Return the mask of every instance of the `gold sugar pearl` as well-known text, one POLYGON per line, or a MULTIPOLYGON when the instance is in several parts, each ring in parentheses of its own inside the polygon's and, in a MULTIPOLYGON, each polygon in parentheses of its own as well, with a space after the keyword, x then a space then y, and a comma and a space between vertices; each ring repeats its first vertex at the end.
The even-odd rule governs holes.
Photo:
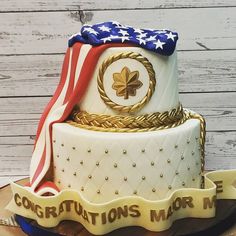
POLYGON ((163 150, 163 148, 160 148, 159 151, 162 152, 163 150))
POLYGON ((69 183, 68 188, 71 188, 71 185, 69 183))
POLYGON ((186 168, 189 170, 190 170, 190 167, 186 168))
POLYGON ((190 140, 187 140, 187 144, 191 143, 190 142, 190 140))
POLYGON ((73 147, 71 148, 74 150, 77 148, 73 147))
POLYGON ((154 188, 153 187, 152 192, 156 192, 156 189, 154 188))
POLYGON ((133 163, 132 166, 135 167, 136 167, 136 163, 133 163))
POLYGON ((75 171, 73 175, 76 176, 77 175, 75 171))
POLYGON ((92 175, 88 175, 88 178, 91 179, 92 177, 92 175))
POLYGON ((57 158, 59 158, 59 155, 57 155, 57 158))
POLYGON ((70 160, 69 156, 66 160, 69 162, 70 160))
POLYGON ((56 143, 56 140, 53 140, 53 143, 56 143))
POLYGON ((192 178, 192 181, 195 181, 195 178, 192 178))
POLYGON ((62 181, 58 180, 58 184, 62 183, 60 182, 62 181))
POLYGON ((117 196, 119 194, 118 190, 116 190, 115 193, 117 196))
POLYGON ((134 189, 133 194, 137 194, 137 190, 135 190, 134 189))
POLYGON ((105 178, 106 182, 109 178, 107 175, 105 178))
POLYGON ((147 178, 144 176, 142 176, 142 180, 145 180, 147 178))
POLYGON ((80 164, 83 165, 83 161, 81 159, 80 164))
POLYGON ((100 194, 100 190, 97 190, 97 194, 100 194))
POLYGON ((171 163, 171 160, 169 159, 167 159, 167 163, 171 163))
POLYGON ((192 151, 192 155, 196 154, 194 153, 196 152, 192 151))
POLYGON ((116 167, 118 166, 116 162, 114 165, 114 168, 118 168, 116 167))
POLYGON ((99 162, 96 162, 96 166, 99 166, 99 162))
POLYGON ((84 187, 81 187, 81 191, 84 191, 84 187))
POLYGON ((62 169, 62 173, 63 172, 66 170, 62 169))
POLYGON ((169 184, 168 189, 171 190, 172 188, 171 184, 170 186, 169 184))
POLYGON ((62 147, 64 147, 64 144, 61 144, 62 147))
POLYGON ((185 182, 182 182, 182 186, 185 186, 185 182))
POLYGON ((163 178, 163 174, 161 172, 160 177, 163 178))
POLYGON ((184 156, 182 154, 181 156, 181 160, 184 160, 184 156))
POLYGON ((180 173, 177 171, 174 173, 177 175, 180 173))
POLYGON ((127 150, 124 149, 123 152, 123 154, 127 154, 127 150))
POLYGON ((124 177, 124 181, 127 181, 127 177, 124 177))
POLYGON ((145 149, 142 149, 142 153, 145 153, 145 149))
POLYGON ((178 148, 178 145, 173 146, 176 148, 178 148))
POLYGON ((108 154, 108 150, 106 148, 105 153, 106 154, 108 154))
POLYGON ((151 165, 152 166, 154 166, 154 162, 152 160, 151 165))
POLYGON ((87 152, 90 153, 91 153, 91 149, 88 149, 87 152))

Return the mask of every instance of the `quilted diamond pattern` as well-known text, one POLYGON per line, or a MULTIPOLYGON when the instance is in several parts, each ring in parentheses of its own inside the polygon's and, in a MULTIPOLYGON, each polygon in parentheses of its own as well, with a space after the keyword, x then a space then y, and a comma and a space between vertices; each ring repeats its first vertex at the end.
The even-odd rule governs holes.
POLYGON ((179 188, 187 187, 200 188, 201 170, 199 143, 200 126, 199 120, 187 120, 183 125, 174 128, 160 131, 137 133, 105 133, 85 130, 65 124, 54 124, 53 128, 54 152, 54 175, 56 184, 62 189, 70 187, 79 190, 84 197, 88 200, 97 203, 105 202, 123 196, 137 195, 150 200, 155 200, 162 199, 169 196, 173 191, 179 188))

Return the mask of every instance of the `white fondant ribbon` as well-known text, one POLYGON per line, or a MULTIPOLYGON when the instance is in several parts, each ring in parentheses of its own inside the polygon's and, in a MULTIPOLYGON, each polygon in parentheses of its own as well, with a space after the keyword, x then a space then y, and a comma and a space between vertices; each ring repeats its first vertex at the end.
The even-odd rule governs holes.
POLYGON ((173 222, 179 219, 191 217, 204 218, 210 218, 215 216, 215 204, 218 199, 231 199, 236 200, 236 170, 226 170, 222 171, 216 171, 207 173, 204 177, 205 183, 205 189, 184 188, 174 191, 168 198, 155 201, 150 201, 137 196, 124 197, 102 204, 94 204, 86 200, 78 191, 72 190, 64 190, 54 196, 45 197, 39 196, 29 189, 20 186, 14 183, 11 186, 13 193, 13 197, 7 208, 17 214, 37 221, 39 225, 46 227, 53 227, 63 220, 71 220, 79 222, 89 231, 93 234, 102 235, 122 227, 133 226, 140 226, 152 231, 162 231, 170 228, 173 222))

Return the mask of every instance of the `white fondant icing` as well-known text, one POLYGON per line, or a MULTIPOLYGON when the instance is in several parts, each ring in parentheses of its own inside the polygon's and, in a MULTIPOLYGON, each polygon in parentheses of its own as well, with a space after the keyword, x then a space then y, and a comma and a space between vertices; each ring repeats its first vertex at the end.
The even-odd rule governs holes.
POLYGON ((199 136, 200 134, 200 125, 199 120, 192 119, 179 126, 174 128, 158 131, 134 133, 118 133, 91 131, 75 127, 65 123, 53 124, 53 146, 53 162, 55 166, 54 173, 54 180, 57 185, 60 181, 59 188, 64 189, 70 185, 72 189, 77 189, 88 200, 95 203, 99 203, 109 201, 122 196, 129 196, 135 194, 150 200, 155 200, 162 199, 169 196, 174 190, 185 187, 199 188, 201 180, 201 168, 199 136))
MULTIPOLYGON (((155 91, 150 101, 139 111, 135 114, 142 114, 167 111, 177 107, 179 102, 177 79, 177 70, 176 53, 173 53, 170 57, 162 56, 157 54, 143 49, 139 47, 116 47, 106 49, 100 57, 96 66, 95 71, 89 85, 85 95, 79 105, 81 109, 90 113, 107 114, 117 114, 117 111, 113 110, 105 104, 101 98, 97 88, 97 77, 99 69, 105 59, 112 55, 124 52, 132 52, 139 53, 148 59, 152 65, 155 72, 157 84, 156 84, 155 91)), ((144 80, 146 73, 144 66, 140 63, 132 59, 122 59, 111 64, 107 69, 104 75, 105 89, 114 101, 120 103, 129 105, 141 100, 148 85, 145 81, 144 87, 137 90, 137 95, 126 101, 119 97, 115 97, 111 87, 109 91, 108 87, 112 83, 107 81, 113 81, 112 74, 115 73, 120 72, 123 66, 127 66, 131 71, 138 70, 141 74, 140 78, 144 80)))

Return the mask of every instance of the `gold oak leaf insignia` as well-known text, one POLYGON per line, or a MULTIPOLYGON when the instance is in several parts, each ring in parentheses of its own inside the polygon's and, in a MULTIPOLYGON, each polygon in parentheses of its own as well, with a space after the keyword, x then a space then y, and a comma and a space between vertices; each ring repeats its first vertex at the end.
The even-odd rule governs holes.
POLYGON ((143 84, 139 79, 138 81, 139 73, 138 71, 133 71, 131 72, 128 67, 124 67, 120 73, 113 73, 113 77, 114 83, 113 82, 112 87, 115 91, 116 89, 116 95, 120 97, 124 95, 124 99, 128 99, 130 95, 131 96, 135 96, 136 94, 136 90, 140 88, 143 84))

